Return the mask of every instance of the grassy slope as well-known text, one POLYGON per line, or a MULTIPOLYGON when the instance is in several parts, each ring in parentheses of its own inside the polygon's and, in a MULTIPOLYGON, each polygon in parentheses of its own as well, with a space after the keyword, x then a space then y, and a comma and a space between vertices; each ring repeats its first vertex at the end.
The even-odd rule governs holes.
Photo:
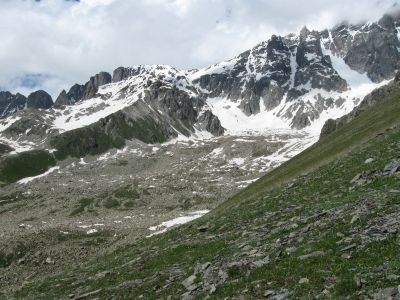
POLYGON ((0 157, 4 154, 8 153, 9 152, 13 151, 13 150, 10 146, 0 143, 0 157))
POLYGON ((0 160, 0 184, 6 184, 15 182, 23 178, 28 177, 35 176, 43 173, 56 164, 54 157, 46 151, 40 150, 32 150, 8 156, 0 160))
MULTIPOLYGON (((394 95, 361 115, 353 121, 242 191, 206 217, 162 235, 151 238, 111 254, 103 259, 65 272, 44 282, 35 282, 24 287, 16 296, 20 297, 50 299, 62 297, 72 293, 79 294, 100 289, 96 297, 138 298, 141 294, 145 299, 162 298, 171 295, 182 295, 186 290, 181 284, 182 280, 193 274, 196 265, 208 262, 229 274, 228 280, 219 286, 211 298, 219 299, 223 297, 245 294, 247 298, 260 298, 268 288, 278 292, 283 288, 289 289, 292 298, 312 298, 324 294, 334 299, 348 297, 353 298, 370 294, 378 288, 399 285, 400 279, 387 280, 387 275, 400 273, 400 245, 395 223, 389 223, 400 216, 400 182, 398 177, 378 177, 366 185, 354 187, 350 182, 355 175, 364 171, 382 170, 389 161, 398 157, 400 150, 400 95, 394 95), (259 259, 269 255, 270 263, 261 267, 253 267, 248 263, 240 268, 227 267, 230 262, 259 259), (323 250, 324 256, 302 261, 298 256, 323 250), (169 282, 174 268, 181 270, 182 274, 169 282), (112 275, 99 277, 93 275, 105 270, 110 271, 112 275), (207 232, 200 232, 198 226, 209 223, 207 232), (299 284, 299 278, 308 277, 310 284, 299 284), (367 231, 370 227, 380 234, 378 238, 367 231), (134 279, 143 279, 145 283, 135 286, 134 279), (363 163, 369 157, 376 159, 370 164, 363 163), (349 245, 356 245, 349 250, 342 250, 349 245), (253 250, 257 258, 249 254, 253 250)), ((202 298, 207 294, 199 292, 195 296, 202 298)), ((199 273, 198 282, 204 280, 199 273)))

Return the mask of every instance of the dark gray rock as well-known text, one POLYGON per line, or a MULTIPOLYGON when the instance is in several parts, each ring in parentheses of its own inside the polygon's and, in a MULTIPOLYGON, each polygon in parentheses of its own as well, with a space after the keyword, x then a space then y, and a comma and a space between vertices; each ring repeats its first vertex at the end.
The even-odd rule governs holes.
POLYGON ((81 100, 83 97, 85 93, 85 85, 82 85, 76 84, 74 85, 73 85, 67 95, 71 102, 70 104, 73 104, 81 100))
POLYGON ((111 75, 106 72, 101 72, 93 76, 92 76, 88 82, 84 85, 76 84, 72 86, 67 93, 64 89, 59 95, 55 102, 55 107, 60 108, 64 106, 71 105, 75 104, 77 102, 95 97, 97 93, 100 86, 111 83, 111 75))
POLYGON ((298 67, 295 74, 294 91, 292 91, 288 94, 289 99, 294 99, 312 89, 323 89, 327 91, 336 91, 340 92, 345 91, 348 87, 346 81, 340 77, 336 70, 333 67, 329 56, 323 55, 321 44, 321 37, 319 32, 315 31, 309 31, 305 26, 301 31, 296 53, 296 60, 298 67))
POLYGON ((27 101, 26 97, 18 93, 15 95, 9 92, 6 92, 0 91, 0 119, 5 118, 17 112, 18 111, 23 110, 26 106, 26 101, 27 101))
POLYGON ((27 101, 27 108, 40 109, 48 109, 52 107, 53 105, 52 97, 46 92, 42 90, 38 90, 38 91, 32 93, 28 96, 27 101))
POLYGON ((120 67, 116 69, 115 69, 113 73, 112 80, 113 83, 121 81, 126 79, 132 76, 138 75, 140 72, 140 67, 136 68, 130 68, 120 67))
POLYGON ((71 101, 68 96, 65 90, 63 90, 57 98, 54 105, 57 108, 68 105, 72 104, 71 101))
POLYGON ((208 110, 201 114, 198 120, 202 130, 205 130, 211 133, 215 136, 221 136, 223 135, 225 130, 222 126, 219 119, 214 115, 213 115, 211 111, 208 110))
POLYGON ((385 176, 393 174, 400 171, 400 161, 398 160, 393 160, 388 164, 386 165, 383 171, 383 175, 385 176))
POLYGON ((150 85, 149 89, 145 91, 144 101, 152 105, 157 109, 169 116, 171 124, 178 130, 185 135, 190 135, 190 133, 194 131, 193 125, 198 124, 202 130, 206 130, 217 136, 223 135, 224 129, 221 125, 219 119, 208 110, 200 115, 200 112, 205 104, 205 100, 199 97, 192 97, 187 93, 175 87, 167 87, 160 81, 156 81, 150 85))
POLYGON ((398 49, 400 45, 397 34, 396 25, 398 21, 398 16, 385 15, 379 21, 375 23, 356 25, 351 25, 344 23, 334 28, 330 33, 332 40, 330 39, 328 30, 321 33, 326 41, 324 46, 329 49, 336 55, 343 57, 345 61, 352 69, 362 73, 366 72, 373 82, 380 82, 386 79, 391 79, 399 68, 400 56, 398 49))
POLYGON ((110 74, 106 72, 101 72, 90 78, 89 83, 88 81, 85 85, 85 91, 82 98, 83 100, 93 98, 97 93, 99 87, 103 85, 105 85, 111 83, 111 79, 112 79, 110 74))
POLYGON ((312 258, 318 257, 325 256, 325 253, 322 251, 314 251, 316 252, 312 252, 312 253, 300 256, 299 257, 300 260, 306 260, 312 258))

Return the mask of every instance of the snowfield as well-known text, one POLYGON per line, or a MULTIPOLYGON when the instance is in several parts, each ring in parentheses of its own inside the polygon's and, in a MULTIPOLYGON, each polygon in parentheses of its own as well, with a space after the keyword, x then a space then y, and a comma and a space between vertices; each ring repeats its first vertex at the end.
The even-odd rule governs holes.
POLYGON ((151 231, 155 231, 155 232, 147 236, 148 237, 164 233, 165 232, 169 229, 178 225, 181 225, 190 222, 203 216, 209 212, 209 210, 200 210, 202 211, 197 211, 189 213, 188 214, 188 215, 181 216, 168 221, 163 222, 159 225, 150 227, 149 230, 151 231))

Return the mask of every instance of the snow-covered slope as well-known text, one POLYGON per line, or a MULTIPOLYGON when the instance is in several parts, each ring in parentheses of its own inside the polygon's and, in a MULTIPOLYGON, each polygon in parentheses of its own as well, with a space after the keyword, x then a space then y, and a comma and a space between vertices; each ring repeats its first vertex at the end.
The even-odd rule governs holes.
POLYGON ((179 70, 172 67, 160 65, 125 68, 121 67, 115 70, 113 76, 103 71, 93 77, 84 85, 74 85, 67 94, 64 90, 58 98, 54 107, 40 112, 41 119, 36 120, 26 109, 0 121, 0 140, 18 147, 33 141, 45 145, 47 137, 97 124, 102 120, 105 129, 113 126, 107 123, 110 116, 122 111, 131 110, 127 117, 123 114, 124 122, 140 119, 145 119, 161 126, 165 139, 186 138, 192 134, 198 137, 224 134, 235 135, 250 134, 259 135, 272 130, 297 130, 305 132, 312 136, 318 136, 323 125, 327 119, 340 117, 350 112, 370 91, 390 81, 400 61, 399 20, 385 15, 380 21, 359 25, 341 25, 329 30, 318 32, 303 28, 298 35, 291 34, 285 37, 274 36, 232 59, 198 70, 179 70), (32 132, 22 125, 28 123, 37 124, 40 120, 43 130, 32 132), (375 56, 378 62, 371 63, 363 60, 364 55, 375 56), (375 43, 382 40, 386 41, 387 45, 379 43, 379 48, 375 43), (132 114, 132 107, 139 112, 132 114))

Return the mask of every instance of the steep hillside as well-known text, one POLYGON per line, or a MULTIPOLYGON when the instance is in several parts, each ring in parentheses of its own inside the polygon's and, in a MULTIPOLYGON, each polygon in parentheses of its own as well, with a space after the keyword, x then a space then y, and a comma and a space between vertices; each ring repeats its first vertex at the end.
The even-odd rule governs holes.
POLYGON ((328 135, 345 124, 352 120, 362 112, 373 106, 378 102, 385 100, 387 96, 389 96, 400 91, 399 85, 400 79, 400 73, 398 73, 395 78, 394 81, 389 84, 375 90, 371 94, 367 95, 359 105, 353 109, 350 113, 345 115, 340 118, 334 120, 332 119, 327 120, 322 128, 320 136, 322 138, 328 135))
POLYGON ((300 298, 363 299, 388 299, 400 296, 399 234, 400 230, 400 164, 399 157, 400 143, 400 92, 394 91, 373 106, 361 112, 350 121, 308 149, 282 165, 234 196, 218 208, 199 220, 161 235, 156 235, 108 254, 103 259, 89 262, 74 269, 64 270, 57 276, 29 283, 29 278, 22 289, 16 293, 17 297, 49 299, 58 298, 143 298, 147 299, 164 298, 201 298, 219 299, 226 297, 237 299, 248 298, 295 299, 300 298))

